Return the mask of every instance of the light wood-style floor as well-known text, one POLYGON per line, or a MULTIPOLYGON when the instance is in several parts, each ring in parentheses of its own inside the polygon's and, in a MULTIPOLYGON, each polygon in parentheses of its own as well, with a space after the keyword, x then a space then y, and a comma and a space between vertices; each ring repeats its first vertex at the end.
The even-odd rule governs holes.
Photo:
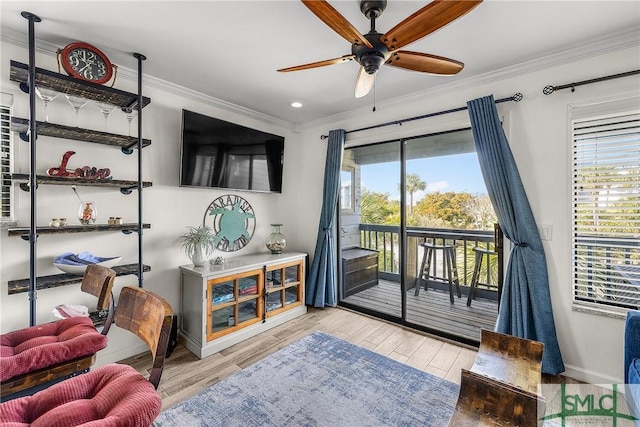
MULTIPOLYGON (((164 371, 158 391, 163 398, 163 410, 190 397, 213 384, 273 353, 283 347, 314 331, 321 331, 387 356, 437 376, 459 384, 461 368, 470 368, 473 364, 477 352, 473 349, 445 341, 389 323, 340 308, 331 308, 319 309, 310 308, 307 314, 201 360, 179 344, 165 363, 164 371)), ((121 361, 132 366, 145 375, 151 366, 151 358, 149 352, 121 361)))

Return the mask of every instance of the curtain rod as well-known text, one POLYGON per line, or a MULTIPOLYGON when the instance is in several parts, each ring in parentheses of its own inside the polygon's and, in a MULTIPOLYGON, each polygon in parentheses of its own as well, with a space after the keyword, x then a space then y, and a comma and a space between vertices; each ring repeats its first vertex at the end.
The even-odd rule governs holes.
POLYGON ((575 92, 575 87, 577 86, 595 83, 603 81, 625 77, 633 75, 640 74, 640 70, 635 70, 612 75, 596 78, 562 85, 556 86, 548 85, 544 87, 543 92, 546 95, 550 95, 555 91, 564 89, 571 88, 571 92, 575 92))
MULTIPOLYGON (((393 125, 401 125, 406 122, 452 113, 467 110, 467 106, 456 108, 418 116, 388 122, 352 130, 344 132, 347 134, 393 125)), ((517 102, 521 101, 524 97, 522 93, 518 92, 511 97, 495 100, 496 105, 498 103, 513 101, 517 102)), ((320 139, 322 140, 329 137, 326 135, 321 135, 320 139)))

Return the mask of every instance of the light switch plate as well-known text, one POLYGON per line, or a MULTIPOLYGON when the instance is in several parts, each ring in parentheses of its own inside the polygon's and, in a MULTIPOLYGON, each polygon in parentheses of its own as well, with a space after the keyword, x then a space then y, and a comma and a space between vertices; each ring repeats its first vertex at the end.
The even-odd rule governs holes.
POLYGON ((539 228, 539 232, 540 234, 541 240, 545 240, 549 241, 552 240, 553 226, 548 224, 542 224, 537 228, 539 228))

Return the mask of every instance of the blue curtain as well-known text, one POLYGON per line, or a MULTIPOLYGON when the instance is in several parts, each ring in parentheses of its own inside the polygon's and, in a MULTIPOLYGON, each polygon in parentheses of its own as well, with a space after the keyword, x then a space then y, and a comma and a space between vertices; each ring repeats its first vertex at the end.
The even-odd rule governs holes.
POLYGON ((555 375, 565 370, 557 340, 550 295, 546 260, 543 247, 532 211, 498 115, 493 96, 488 96, 467 102, 474 139, 479 161, 486 186, 500 225, 505 235, 513 244, 505 275, 496 331, 545 343, 542 366, 543 372, 555 375))
POLYGON ((336 256, 333 238, 331 233, 336 213, 340 184, 340 176, 345 137, 345 133, 343 129, 329 131, 327 152, 325 164, 325 172, 323 192, 323 203, 318 230, 317 241, 306 290, 306 304, 317 307, 332 306, 336 305, 336 291, 337 287, 335 261, 336 256))

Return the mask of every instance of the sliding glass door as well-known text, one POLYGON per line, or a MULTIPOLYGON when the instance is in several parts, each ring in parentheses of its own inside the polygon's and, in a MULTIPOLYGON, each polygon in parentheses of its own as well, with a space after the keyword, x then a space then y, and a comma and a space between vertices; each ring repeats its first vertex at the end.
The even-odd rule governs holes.
POLYGON ((407 231, 404 237, 407 248, 406 264, 407 274, 405 323, 461 341, 474 342, 480 338, 480 328, 493 329, 496 320, 498 287, 497 283, 498 257, 494 254, 494 226, 496 218, 486 191, 470 128, 412 139, 405 142, 407 207, 405 220, 407 231), (477 269, 475 295, 469 300, 468 295, 477 269))
POLYGON ((400 276, 401 257, 400 252, 400 206, 400 179, 401 175, 400 146, 398 142, 353 148, 345 150, 343 161, 342 188, 340 212, 342 285, 340 294, 342 303, 362 311, 399 321, 402 319, 401 299, 402 295, 400 276))
POLYGON ((340 304, 410 326, 473 344, 479 339, 481 327, 492 329, 497 315, 499 257, 495 252, 495 216, 486 192, 470 129, 462 129, 383 143, 345 149, 340 217, 341 237, 341 269, 340 304), (475 290, 473 298, 467 298, 473 282, 475 290), (377 275, 371 270, 377 262, 377 275))

